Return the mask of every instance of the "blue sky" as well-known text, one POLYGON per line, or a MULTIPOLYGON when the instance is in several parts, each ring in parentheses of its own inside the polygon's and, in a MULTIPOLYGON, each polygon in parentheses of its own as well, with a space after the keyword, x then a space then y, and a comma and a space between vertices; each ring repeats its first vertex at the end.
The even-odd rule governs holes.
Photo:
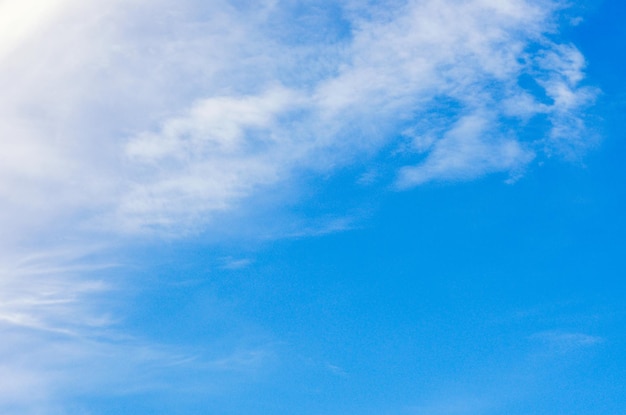
POLYGON ((524 414, 613 415, 626 411, 626 308, 626 237, 626 175, 623 171, 626 51, 625 6, 616 1, 488 0, 306 1, 286 0, 144 1, 7 0, 0 3, 0 230, 0 413, 46 415, 87 414, 520 415, 524 414))

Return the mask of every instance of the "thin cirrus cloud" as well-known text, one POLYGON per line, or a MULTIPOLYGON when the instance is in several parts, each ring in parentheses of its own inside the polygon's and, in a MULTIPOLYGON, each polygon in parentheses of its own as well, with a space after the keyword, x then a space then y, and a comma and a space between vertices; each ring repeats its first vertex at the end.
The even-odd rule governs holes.
POLYGON ((248 342, 245 335, 233 341, 218 339, 214 344, 201 346, 157 344, 133 335, 120 329, 119 312, 111 312, 116 309, 113 291, 130 290, 129 284, 111 281, 118 264, 99 264, 86 258, 99 251, 74 248, 8 258, 5 252, 0 268, 0 366, 3 375, 0 381, 0 412, 10 414, 60 414, 73 413, 83 409, 67 404, 79 396, 120 396, 172 388, 176 378, 183 376, 194 378, 179 387, 179 391, 201 387, 204 393, 215 394, 228 389, 270 363, 273 358, 275 346, 261 338, 248 342))
POLYGON ((3 373, 0 391, 0 409, 5 413, 53 413, 52 406, 56 400, 57 385, 69 386, 66 379, 76 373, 75 369, 67 370, 75 365, 83 365, 88 361, 100 357, 98 342, 90 339, 91 335, 109 327, 111 322, 96 304, 96 300, 108 289, 107 284, 97 279, 87 279, 96 269, 92 266, 87 267, 77 263, 76 250, 72 252, 58 250, 26 256, 11 256, 4 252, 0 269, 0 331, 2 338, 0 349, 0 364, 3 373))
MULTIPOLYGON (((573 45, 557 42, 560 1, 531 0, 423 0, 370 3, 347 1, 297 4, 291 1, 98 1, 87 3, 68 0, 51 2, 6 0, 0 4, 0 138, 3 150, 0 154, 1 247, 30 246, 36 241, 58 240, 55 235, 87 237, 94 228, 111 236, 155 230, 179 234, 208 227, 217 216, 254 203, 255 197, 293 182, 303 173, 326 174, 385 152, 392 152, 394 176, 385 184, 403 190, 431 181, 468 180, 499 171, 515 178, 542 152, 573 155, 587 147, 583 111, 597 92, 583 84, 585 59, 573 45), (539 130, 527 127, 536 121, 543 127, 539 130)), ((83 341, 84 336, 101 336, 113 323, 83 306, 106 287, 72 270, 49 265, 35 272, 9 267, 0 276, 6 294, 0 309, 1 330, 16 333, 2 354, 15 354, 26 337, 34 348, 51 341, 67 352, 32 351, 42 363, 22 372, 24 390, 56 359, 62 365, 70 354, 96 355, 113 344, 83 341)))

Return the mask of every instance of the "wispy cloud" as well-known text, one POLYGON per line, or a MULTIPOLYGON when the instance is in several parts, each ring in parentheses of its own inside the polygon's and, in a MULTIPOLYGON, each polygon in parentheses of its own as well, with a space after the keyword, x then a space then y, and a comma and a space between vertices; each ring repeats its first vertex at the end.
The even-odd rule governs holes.
POLYGON ((90 302, 85 299, 101 295, 109 289, 108 283, 100 279, 85 278, 86 275, 93 275, 100 271, 114 268, 115 264, 81 264, 80 257, 86 253, 77 248, 59 250, 14 258, 3 258, 2 268, 0 268, 0 325, 75 335, 74 328, 81 329, 88 327, 102 327, 109 324, 109 318, 89 309, 90 302))
POLYGON ((0 272, 0 358, 0 412, 8 414, 57 414, 75 413, 71 403, 85 397, 103 394, 110 396, 134 393, 153 393, 164 389, 181 393, 201 382, 206 394, 212 389, 217 393, 246 379, 273 360, 273 345, 259 340, 253 344, 242 339, 230 340, 228 344, 208 345, 173 344, 166 339, 148 339, 128 332, 122 323, 122 298, 114 299, 110 290, 122 290, 122 282, 113 274, 121 268, 116 264, 103 264, 88 258, 97 251, 74 248, 42 252, 25 256, 3 257, 0 272), (182 384, 173 380, 180 375, 196 379, 182 384))
POLYGON ((492 171, 507 171, 513 174, 534 158, 533 152, 515 139, 499 137, 494 125, 493 115, 478 113, 465 116, 452 125, 451 129, 447 131, 441 139, 437 140, 425 161, 418 165, 402 169, 397 185, 402 188, 414 186, 432 180, 448 180, 471 179, 492 171))
POLYGON ((596 346, 604 342, 603 338, 583 333, 560 331, 547 331, 533 334, 529 339, 536 347, 525 353, 513 354, 502 360, 500 355, 497 365, 486 363, 484 367, 468 379, 461 374, 448 379, 442 392, 435 395, 434 399, 426 399, 424 404, 406 408, 399 413, 422 415, 420 414, 445 415, 494 414, 514 410, 517 405, 530 401, 533 395, 541 394, 554 387, 548 380, 567 377, 568 368, 560 365, 563 358, 570 364, 577 364, 582 357, 574 355, 578 351, 596 346))
POLYGON ((582 348, 593 346, 603 343, 605 340, 601 337, 591 335, 583 333, 562 331, 544 331, 533 335, 532 339, 541 341, 551 348, 551 349, 563 352, 576 350, 582 348))
POLYGON ((233 270, 237 270, 245 268, 252 264, 253 260, 249 258, 237 258, 228 257, 223 259, 223 263, 221 267, 222 269, 233 270))
MULTIPOLYGON (((107 289, 108 284, 92 276, 98 271, 112 268, 108 265, 81 264, 81 258, 86 252, 79 249, 49 251, 25 256, 13 256, 3 255, 0 271, 0 335, 2 339, 0 350, 0 364, 3 380, 0 389, 0 409, 6 413, 52 413, 57 393, 72 380, 65 378, 72 373, 77 374, 80 366, 92 359, 98 359, 98 333, 106 331, 112 322, 111 318, 97 306, 97 300, 107 289)), ((95 381, 96 375, 87 381, 95 381)))

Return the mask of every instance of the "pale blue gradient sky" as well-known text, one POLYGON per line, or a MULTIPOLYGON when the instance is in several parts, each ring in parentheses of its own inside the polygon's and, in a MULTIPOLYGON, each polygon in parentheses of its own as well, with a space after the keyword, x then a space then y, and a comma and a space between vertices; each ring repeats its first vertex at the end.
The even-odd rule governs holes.
POLYGON ((625 6, 616 1, 578 1, 567 6, 550 0, 278 1, 96 1, 86 4, 71 0, 18 2, 0 1, 0 204, 0 412, 10 415, 121 414, 484 415, 521 414, 613 415, 626 411, 626 344, 625 327, 626 174, 623 169, 626 54, 625 6))

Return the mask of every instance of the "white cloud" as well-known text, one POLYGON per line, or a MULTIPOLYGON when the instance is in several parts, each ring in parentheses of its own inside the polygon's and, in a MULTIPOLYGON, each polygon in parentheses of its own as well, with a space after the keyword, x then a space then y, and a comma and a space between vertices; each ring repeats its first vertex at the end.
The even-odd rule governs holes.
POLYGON ((113 268, 113 264, 95 264, 81 265, 80 257, 86 255, 85 249, 74 248, 34 254, 23 257, 10 257, 3 255, 0 271, 0 324, 55 333, 74 334, 74 328, 101 327, 109 324, 108 318, 91 310, 86 299, 101 294, 109 289, 104 281, 96 279, 85 279, 85 275, 113 268))
POLYGON ((81 409, 73 404, 88 396, 118 396, 136 393, 155 393, 160 390, 183 392, 188 388, 197 386, 194 382, 201 383, 204 394, 226 390, 247 379, 248 375, 260 371, 273 360, 273 345, 260 339, 252 342, 244 337, 225 342, 221 339, 213 339, 215 345, 173 345, 167 339, 149 340, 123 331, 116 300, 110 296, 112 287, 123 289, 116 274, 121 268, 114 264, 100 264, 88 256, 99 254, 98 250, 71 247, 66 249, 27 255, 2 256, 0 267, 0 339, 0 411, 4 414, 73 414, 81 409), (180 375, 195 379, 183 384, 178 382, 180 375))
POLYGON ((12 1, 2 3, 24 22, 2 39, 8 55, 0 67, 0 84, 5 92, 0 100, 3 186, 0 194, 8 206, 2 222, 29 224, 34 215, 44 223, 79 216, 106 228, 134 232, 148 229, 189 230, 210 222, 216 213, 236 208, 246 198, 284 183, 300 171, 333 169, 380 150, 409 128, 417 141, 428 142, 415 164, 400 169, 400 187, 409 187, 430 180, 469 179, 495 171, 517 171, 532 159, 529 138, 513 133, 531 116, 547 116, 553 126, 538 138, 554 149, 584 146, 584 125, 579 110, 593 98, 594 90, 578 86, 584 76, 584 58, 573 45, 554 43, 543 34, 552 30, 556 3, 525 0, 444 2, 425 0, 373 5, 342 3, 343 9, 324 7, 290 11, 283 2, 231 5, 227 2, 198 3, 190 0, 173 5, 167 2, 96 2, 88 7, 70 1, 50 4, 40 14, 27 12, 12 1), (546 102, 518 84, 521 75, 532 76, 550 100, 546 102), (481 131, 463 136, 462 125, 483 116, 481 131), (297 23, 301 41, 286 39, 297 23), (324 24, 325 36, 314 37, 319 24, 324 24))
MULTIPOLYGON (((87 279, 97 271, 109 269, 108 265, 82 265, 80 257, 89 253, 76 248, 21 256, 3 253, 0 274, 0 366, 3 375, 0 384, 0 409, 3 413, 52 414, 56 399, 55 394, 64 388, 60 385, 69 386, 67 377, 80 371, 76 368, 97 357, 98 343, 96 333, 106 330, 113 321, 98 308, 98 300, 107 289, 107 284, 97 278, 87 279)), ((84 380, 83 385, 96 381, 97 374, 92 372, 92 377, 84 380)), ((60 408, 57 413, 63 413, 60 408)))
POLYGON ((542 341, 553 349, 563 352, 566 352, 578 349, 597 345, 604 342, 604 338, 583 333, 562 331, 545 331, 543 332, 536 333, 530 338, 542 341))
POLYGON ((222 269, 229 270, 238 270, 243 269, 249 266, 254 260, 248 258, 244 258, 236 259, 231 257, 223 258, 223 263, 221 266, 222 269))
POLYGON ((464 117, 455 123, 442 139, 438 140, 424 162, 418 166, 405 168, 401 173, 398 185, 401 187, 417 185, 435 179, 454 180, 469 179, 481 176, 487 172, 502 171, 514 171, 523 167, 533 158, 533 153, 516 140, 499 137, 492 138, 493 130, 493 116, 482 114, 473 114, 464 117))
POLYGON ((299 97, 285 88, 271 90, 259 96, 206 98, 195 104, 185 115, 167 120, 157 133, 144 133, 130 140, 126 147, 126 156, 138 168, 141 181, 122 196, 118 214, 126 229, 144 225, 169 225, 187 217, 197 220, 195 216, 229 208, 232 202, 248 194, 260 185, 274 183, 280 179, 290 160, 280 154, 291 145, 278 127, 280 117, 298 108, 299 97))

